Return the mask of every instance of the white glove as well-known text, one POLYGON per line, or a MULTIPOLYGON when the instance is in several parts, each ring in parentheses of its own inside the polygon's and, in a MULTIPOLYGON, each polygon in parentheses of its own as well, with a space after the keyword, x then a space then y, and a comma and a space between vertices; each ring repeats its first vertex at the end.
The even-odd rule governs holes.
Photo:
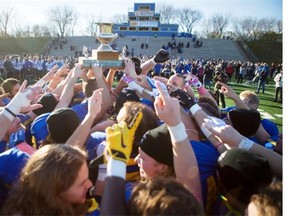
POLYGON ((141 95, 142 94, 144 90, 144 88, 136 83, 135 81, 132 81, 128 83, 128 88, 126 89, 134 90, 138 91, 141 95))
POLYGON ((33 92, 32 91, 29 87, 23 92, 18 92, 9 103, 6 107, 15 114, 16 114, 20 113, 21 107, 25 107, 30 105, 30 100, 26 97, 33 92))

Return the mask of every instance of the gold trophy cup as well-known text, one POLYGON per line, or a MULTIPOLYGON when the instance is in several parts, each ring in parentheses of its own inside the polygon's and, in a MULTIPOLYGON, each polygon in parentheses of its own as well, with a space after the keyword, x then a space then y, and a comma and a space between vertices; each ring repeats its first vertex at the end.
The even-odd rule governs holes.
POLYGON ((92 50, 92 57, 80 57, 79 59, 79 63, 81 63, 85 66, 90 66, 95 63, 100 65, 105 68, 123 68, 124 64, 123 60, 120 60, 119 57, 120 53, 116 50, 113 50, 111 46, 109 44, 113 42, 118 36, 117 32, 116 34, 112 33, 112 29, 113 25, 110 23, 95 23, 97 24, 99 28, 99 32, 96 36, 96 38, 101 44, 96 50, 92 50))

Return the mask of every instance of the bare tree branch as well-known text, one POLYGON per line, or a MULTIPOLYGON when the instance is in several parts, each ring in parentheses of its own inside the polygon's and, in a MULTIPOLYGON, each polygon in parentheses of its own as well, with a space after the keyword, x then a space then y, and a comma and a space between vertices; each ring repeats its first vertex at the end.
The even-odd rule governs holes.
POLYGON ((48 20, 57 27, 61 37, 65 37, 64 36, 68 27, 72 24, 74 17, 75 12, 74 11, 71 7, 67 6, 59 7, 57 5, 57 7, 49 9, 47 13, 48 17, 48 20))
POLYGON ((179 24, 180 30, 184 31, 182 32, 192 33, 193 28, 196 23, 201 20, 202 16, 203 16, 201 12, 198 10, 192 10, 188 8, 183 8, 181 9, 177 9, 176 12, 176 20, 177 20, 179 24))

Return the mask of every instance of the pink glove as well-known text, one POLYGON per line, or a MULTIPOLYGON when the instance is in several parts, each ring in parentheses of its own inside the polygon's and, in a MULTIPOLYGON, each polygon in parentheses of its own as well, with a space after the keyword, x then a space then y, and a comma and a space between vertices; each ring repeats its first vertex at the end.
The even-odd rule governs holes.
POLYGON ((192 74, 188 74, 188 75, 185 80, 187 81, 190 86, 191 84, 193 88, 197 88, 196 89, 201 87, 202 85, 203 84, 199 81, 198 77, 192 74))
POLYGON ((200 96, 203 95, 205 95, 207 91, 200 81, 199 81, 198 77, 192 74, 188 74, 188 75, 185 80, 194 88, 196 88, 200 96))

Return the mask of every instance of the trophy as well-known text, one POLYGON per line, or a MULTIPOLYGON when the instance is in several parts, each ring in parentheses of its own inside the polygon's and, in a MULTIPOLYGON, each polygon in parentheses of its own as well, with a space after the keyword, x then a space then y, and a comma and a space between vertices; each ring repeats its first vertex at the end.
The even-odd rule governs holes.
POLYGON ((83 64, 83 66, 88 67, 95 63, 100 65, 104 68, 124 68, 124 61, 119 59, 120 54, 117 50, 113 50, 111 46, 109 44, 115 40, 117 38, 118 34, 113 34, 112 31, 112 24, 108 23, 96 23, 99 27, 99 32, 96 36, 96 38, 101 44, 96 50, 92 50, 92 57, 79 57, 79 63, 83 64))

